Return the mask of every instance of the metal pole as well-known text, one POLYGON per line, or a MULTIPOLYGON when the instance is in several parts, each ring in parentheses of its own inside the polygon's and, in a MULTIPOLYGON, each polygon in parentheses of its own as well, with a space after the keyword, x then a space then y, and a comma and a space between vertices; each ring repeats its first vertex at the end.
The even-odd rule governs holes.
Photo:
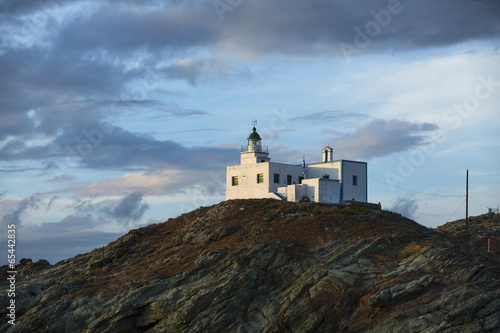
POLYGON ((466 177, 466 222, 465 237, 466 243, 468 240, 468 204, 468 178, 469 172, 467 168, 466 177))

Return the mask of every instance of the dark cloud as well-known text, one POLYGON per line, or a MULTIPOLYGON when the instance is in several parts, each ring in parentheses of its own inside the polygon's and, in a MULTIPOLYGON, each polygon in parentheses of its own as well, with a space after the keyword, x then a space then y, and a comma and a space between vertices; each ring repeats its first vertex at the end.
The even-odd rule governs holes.
POLYGON ((210 82, 218 80, 228 80, 234 77, 250 78, 252 73, 245 68, 232 65, 227 61, 220 58, 208 57, 204 58, 186 58, 171 65, 160 69, 160 73, 171 79, 180 79, 187 80, 192 85, 196 85, 199 81, 210 82))
POLYGON ((111 133, 100 135, 96 129, 93 137, 96 141, 84 137, 74 138, 76 137, 58 138, 59 147, 69 147, 68 153, 70 157, 78 158, 82 166, 89 168, 104 169, 111 169, 131 167, 141 167, 151 169, 159 169, 169 167, 178 169, 193 170, 218 168, 222 166, 235 155, 236 149, 204 147, 185 147, 171 140, 157 140, 150 136, 131 132, 115 127, 111 133), (202 165, 199 161, 203 161, 202 165))
POLYGON ((370 159, 374 157, 386 156, 396 152, 404 151, 427 142, 427 134, 425 133, 439 129, 436 124, 411 122, 399 120, 385 120, 377 119, 364 126, 357 129, 354 133, 346 134, 334 140, 335 141, 334 152, 336 156, 347 159, 370 159))
POLYGON ((95 210, 93 202, 93 198, 84 198, 86 199, 81 199, 77 200, 67 207, 74 209, 77 213, 83 214, 81 213, 88 215, 95 210))
POLYGON ((27 225, 22 228, 28 236, 30 235, 34 237, 37 234, 51 235, 69 233, 73 233, 86 230, 91 230, 100 225, 108 223, 105 221, 93 218, 92 214, 87 214, 82 216, 71 215, 67 216, 59 222, 45 222, 38 226, 32 225, 27 225))
POLYGON ((57 196, 52 196, 48 204, 47 205, 46 209, 49 210, 50 210, 51 207, 54 202, 58 199, 60 198, 57 196))
POLYGON ((106 114, 108 116, 115 114, 122 116, 134 116, 138 110, 144 109, 148 109, 148 114, 140 116, 150 119, 154 119, 177 118, 175 119, 190 117, 210 115, 209 113, 201 110, 185 108, 174 102, 165 102, 157 100, 143 100, 121 99, 123 100, 109 102, 111 106, 106 114))
POLYGON ((70 175, 65 174, 61 174, 63 175, 56 176, 50 179, 46 180, 48 182, 70 182, 76 179, 75 177, 70 175))
MULTIPOLYGON (((94 9, 75 13, 51 28, 50 39, 41 47, 10 53, 8 46, 0 61, 4 64, 12 62, 25 68, 24 75, 30 78, 30 82, 41 87, 57 85, 69 91, 97 92, 101 89, 108 92, 131 80, 146 77, 151 80, 151 71, 161 78, 181 78, 195 84, 201 76, 216 79, 241 70, 225 58, 202 55, 208 53, 225 55, 229 58, 243 58, 273 55, 307 56, 311 55, 344 56, 340 44, 345 43, 357 47, 361 53, 401 50, 422 47, 450 45, 473 39, 498 39, 500 32, 500 3, 494 0, 476 1, 469 0, 417 1, 401 0, 388 18, 380 17, 380 12, 388 12, 390 2, 385 0, 353 2, 345 0, 339 1, 318 0, 313 2, 280 0, 276 1, 245 1, 223 14, 223 21, 212 3, 190 0, 141 3, 93 3, 94 9), (366 34, 366 23, 378 23, 381 31, 371 34, 363 47, 356 44, 357 27, 366 34)), ((22 1, 20 5, 0 4, 0 10, 17 15, 34 10, 35 5, 22 1)), ((3 66, 3 73, 16 71, 18 66, 3 66)), ((67 4, 62 2, 49 7, 54 10, 67 4)), ((43 6, 38 5, 40 13, 44 12, 43 6)), ((37 97, 43 100, 43 90, 37 97)))
MULTIPOLYGON (((349 1, 244 1, 220 17, 212 2, 191 1, 143 2, 139 5, 131 2, 86 2, 90 10, 74 11, 60 20, 55 19, 57 10, 68 6, 68 2, 33 3, 28 1, 0 2, 0 13, 8 22, 37 12, 52 16, 50 23, 40 25, 39 30, 51 29, 43 41, 19 46, 6 40, 0 43, 0 111, 0 139, 15 137, 0 150, 0 159, 4 160, 48 158, 62 156, 60 143, 64 141, 78 144, 82 130, 91 130, 95 124, 108 116, 129 110, 145 109, 173 117, 202 116, 204 111, 187 109, 172 104, 151 100, 148 93, 162 91, 163 82, 181 79, 193 84, 239 75, 252 75, 242 65, 246 59, 274 55, 306 56, 310 55, 341 56, 339 43, 353 43, 356 33, 354 29, 374 20, 373 12, 387 11, 388 1, 365 1, 353 3, 349 1), (59 136, 55 142, 41 147, 25 147, 25 141, 36 135, 59 136)), ((392 15, 390 22, 370 42, 362 51, 369 52, 453 44, 472 39, 498 38, 500 31, 500 3, 493 1, 444 0, 439 2, 421 1, 417 2, 401 1, 401 12, 392 15)), ((316 114, 319 118, 334 121, 337 115, 332 111, 316 114)), ((4 37, 15 29, 6 23, 4 37)), ((165 141, 163 147, 172 148, 172 143, 165 141)), ((125 139, 123 131, 119 136, 125 139)), ((37 38, 33 35, 28 40, 37 38)))
MULTIPOLYGON (((39 225, 24 223, 17 225, 18 231, 16 254, 19 259, 27 257, 35 260, 44 259, 54 263, 78 254, 87 252, 104 245, 119 237, 122 233, 111 233, 99 231, 95 229, 112 221, 95 217, 88 212, 83 215, 69 215, 57 222, 45 222, 39 225)), ((124 198, 113 208, 108 212, 111 217, 121 220, 135 221, 141 218, 148 205, 142 203, 142 195, 135 194, 124 198)), ((13 223, 12 218, 17 217, 19 223, 21 214, 31 208, 36 208, 40 200, 39 195, 34 195, 18 203, 16 211, 3 217, 2 223, 13 223)), ((58 198, 54 196, 50 200, 48 207, 58 198)), ((4 240, 0 240, 0 245, 4 247, 4 240)))
POLYGON ((72 233, 59 233, 55 235, 49 235, 45 234, 43 238, 31 237, 19 240, 16 250, 17 258, 31 258, 35 261, 41 259, 48 260, 52 265, 62 260, 67 259, 76 255, 86 253, 103 246, 115 240, 124 233, 113 233, 98 231, 81 231, 72 233))
POLYGON ((33 171, 42 170, 41 168, 28 168, 11 165, 7 167, 9 168, 7 169, 0 169, 0 173, 13 173, 29 171, 33 171))
POLYGON ((41 52, 0 52, 0 74, 4 79, 0 81, 0 90, 2 94, 0 101, 0 141, 8 136, 20 135, 24 137, 30 137, 37 134, 54 135, 62 130, 67 130, 73 127, 84 127, 95 119, 100 118, 105 109, 88 104, 71 105, 66 102, 94 96, 104 97, 115 96, 120 96, 124 90, 123 85, 136 76, 126 74, 121 66, 97 64, 91 61, 83 61, 79 58, 75 59, 69 55, 62 59, 60 55, 45 54, 41 52))
MULTIPOLYGON (((23 258, 31 258, 35 261, 41 259, 47 260, 52 264, 79 254, 89 252, 108 243, 117 239, 123 233, 112 233, 92 230, 92 227, 101 224, 100 220, 95 220, 91 215, 81 216, 74 216, 70 215, 59 222, 44 223, 39 226, 29 224, 23 226, 18 234, 23 236, 16 239, 16 257, 20 259, 23 258)), ((8 246, 0 240, 0 246, 8 246)))
POLYGON ((0 16, 5 16, 20 13, 25 14, 30 12, 34 10, 40 10, 43 3, 42 1, 37 1, 21 0, 17 1, 1 0, 0 3, 0 16))
POLYGON ((170 54, 182 54, 184 49, 197 46, 205 46, 217 43, 223 31, 214 27, 217 17, 210 4, 203 4, 199 2, 195 5, 191 0, 181 3, 165 2, 165 6, 157 7, 142 6, 139 11, 136 3, 130 6, 117 5, 113 3, 101 7, 91 15, 82 15, 67 23, 56 38, 55 43, 59 45, 70 45, 73 49, 94 50, 104 49, 113 53, 126 52, 130 53, 138 49, 142 49, 155 52, 166 51, 170 54))
POLYGON ((112 208, 108 207, 102 210, 103 213, 109 217, 121 221, 129 222, 132 221, 138 221, 143 215, 149 207, 147 203, 141 203, 143 198, 142 193, 138 192, 134 192, 122 199, 119 204, 112 208))
MULTIPOLYGON (((65 181, 70 180, 67 175, 63 178, 65 166, 75 167, 80 165, 89 168, 110 169, 142 168, 151 169, 168 167, 192 169, 219 167, 223 166, 224 162, 233 158, 234 150, 225 148, 199 147, 188 148, 170 140, 157 140, 149 135, 127 131, 104 121, 104 114, 96 111, 97 105, 113 105, 111 101, 88 101, 84 103, 74 103, 68 104, 66 112, 58 116, 57 112, 42 111, 44 119, 43 123, 38 127, 39 134, 49 136, 52 132, 56 135, 53 139, 37 146, 29 145, 25 143, 26 138, 19 133, 19 137, 8 141, 0 150, 0 160, 9 162, 26 160, 39 161, 45 164, 44 172, 55 171, 60 173, 50 181, 65 181), (200 157, 207 162, 203 165, 199 163, 200 157)), ((150 113, 150 117, 156 118, 167 117, 181 118, 206 116, 206 112, 192 109, 184 109, 174 103, 170 104, 157 101, 132 101, 128 100, 129 108, 121 104, 112 111, 108 111, 108 115, 118 114, 129 111, 133 112, 145 105, 155 108, 155 112, 150 113)))
POLYGON ((35 193, 28 198, 21 200, 13 211, 2 216, 2 227, 8 224, 12 224, 21 225, 21 215, 30 209, 37 209, 42 198, 42 197, 39 193, 35 193))
POLYGON ((409 218, 414 218, 414 214, 417 210, 418 209, 418 205, 417 201, 414 197, 410 195, 405 195, 407 196, 396 198, 396 203, 391 207, 388 209, 390 210, 398 213, 409 218))
POLYGON ((369 116, 360 113, 348 112, 340 110, 334 110, 332 111, 326 111, 313 113, 303 116, 296 117, 289 119, 292 121, 296 121, 301 123, 306 122, 314 124, 328 124, 326 123, 338 124, 339 122, 354 121, 360 121, 358 120, 369 118, 369 116))

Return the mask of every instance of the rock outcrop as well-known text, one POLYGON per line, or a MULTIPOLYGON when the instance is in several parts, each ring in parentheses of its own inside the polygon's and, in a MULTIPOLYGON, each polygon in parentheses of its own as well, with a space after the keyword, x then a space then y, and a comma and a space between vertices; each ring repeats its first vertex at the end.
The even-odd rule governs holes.
MULTIPOLYGON (((500 214, 491 212, 477 216, 473 216, 469 218, 468 234, 469 240, 468 240, 471 244, 481 248, 486 251, 489 251, 500 258, 500 214)), ((456 221, 450 222, 437 228, 438 230, 458 239, 465 240, 465 235, 466 223, 464 218, 456 221)))
MULTIPOLYGON (((423 332, 500 332, 500 262, 494 255, 425 227, 394 213, 366 208, 308 203, 292 203, 273 200, 234 200, 199 209, 166 222, 134 230, 107 246, 52 265, 45 262, 24 261, 17 266, 18 276, 16 295, 16 326, 11 326, 4 319, 0 328, 2 332, 423 332)), ((6 316, 7 295, 3 291, 0 297, 2 318, 6 316)))

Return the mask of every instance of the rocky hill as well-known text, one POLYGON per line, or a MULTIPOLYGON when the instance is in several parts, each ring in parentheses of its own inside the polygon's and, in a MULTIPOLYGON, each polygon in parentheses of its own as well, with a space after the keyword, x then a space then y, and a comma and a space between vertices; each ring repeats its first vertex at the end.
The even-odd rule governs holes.
MULTIPOLYGON (((18 267, 16 298, 16 326, 11 326, 3 319, 0 328, 3 332, 500 332, 500 262, 495 256, 444 234, 424 227, 397 214, 363 207, 329 205, 313 203, 292 203, 274 200, 235 200, 201 208, 166 222, 134 230, 106 246, 61 262, 52 266, 42 261, 34 263, 25 259, 18 267)), ((7 294, 3 290, 0 297, 2 319, 6 317, 7 294)), ((7 289, 6 279, 1 277, 2 289, 7 289)))
MULTIPOLYGON (((474 245, 481 248, 486 251, 488 250, 488 238, 489 240, 489 250, 500 258, 500 214, 496 214, 492 212, 477 216, 469 217, 469 227, 468 225, 469 242, 474 245)), ((447 223, 444 225, 437 228, 437 230, 448 234, 459 239, 465 240, 465 226, 466 222, 464 218, 456 221, 447 223)))

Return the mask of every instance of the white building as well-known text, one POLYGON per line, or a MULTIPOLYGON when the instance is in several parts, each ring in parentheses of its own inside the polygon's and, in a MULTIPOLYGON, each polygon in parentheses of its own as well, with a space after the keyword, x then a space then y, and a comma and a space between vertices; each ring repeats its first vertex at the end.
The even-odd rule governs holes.
POLYGON ((322 162, 304 165, 298 165, 270 162, 268 148, 262 145, 261 138, 254 127, 252 132, 248 138, 248 145, 241 147, 240 160, 240 165, 228 166, 226 173, 226 199, 272 198, 296 202, 306 198, 311 201, 327 203, 336 203, 350 200, 363 202, 367 202, 367 162, 340 160, 333 160, 333 149, 327 145, 322 152, 322 162))

